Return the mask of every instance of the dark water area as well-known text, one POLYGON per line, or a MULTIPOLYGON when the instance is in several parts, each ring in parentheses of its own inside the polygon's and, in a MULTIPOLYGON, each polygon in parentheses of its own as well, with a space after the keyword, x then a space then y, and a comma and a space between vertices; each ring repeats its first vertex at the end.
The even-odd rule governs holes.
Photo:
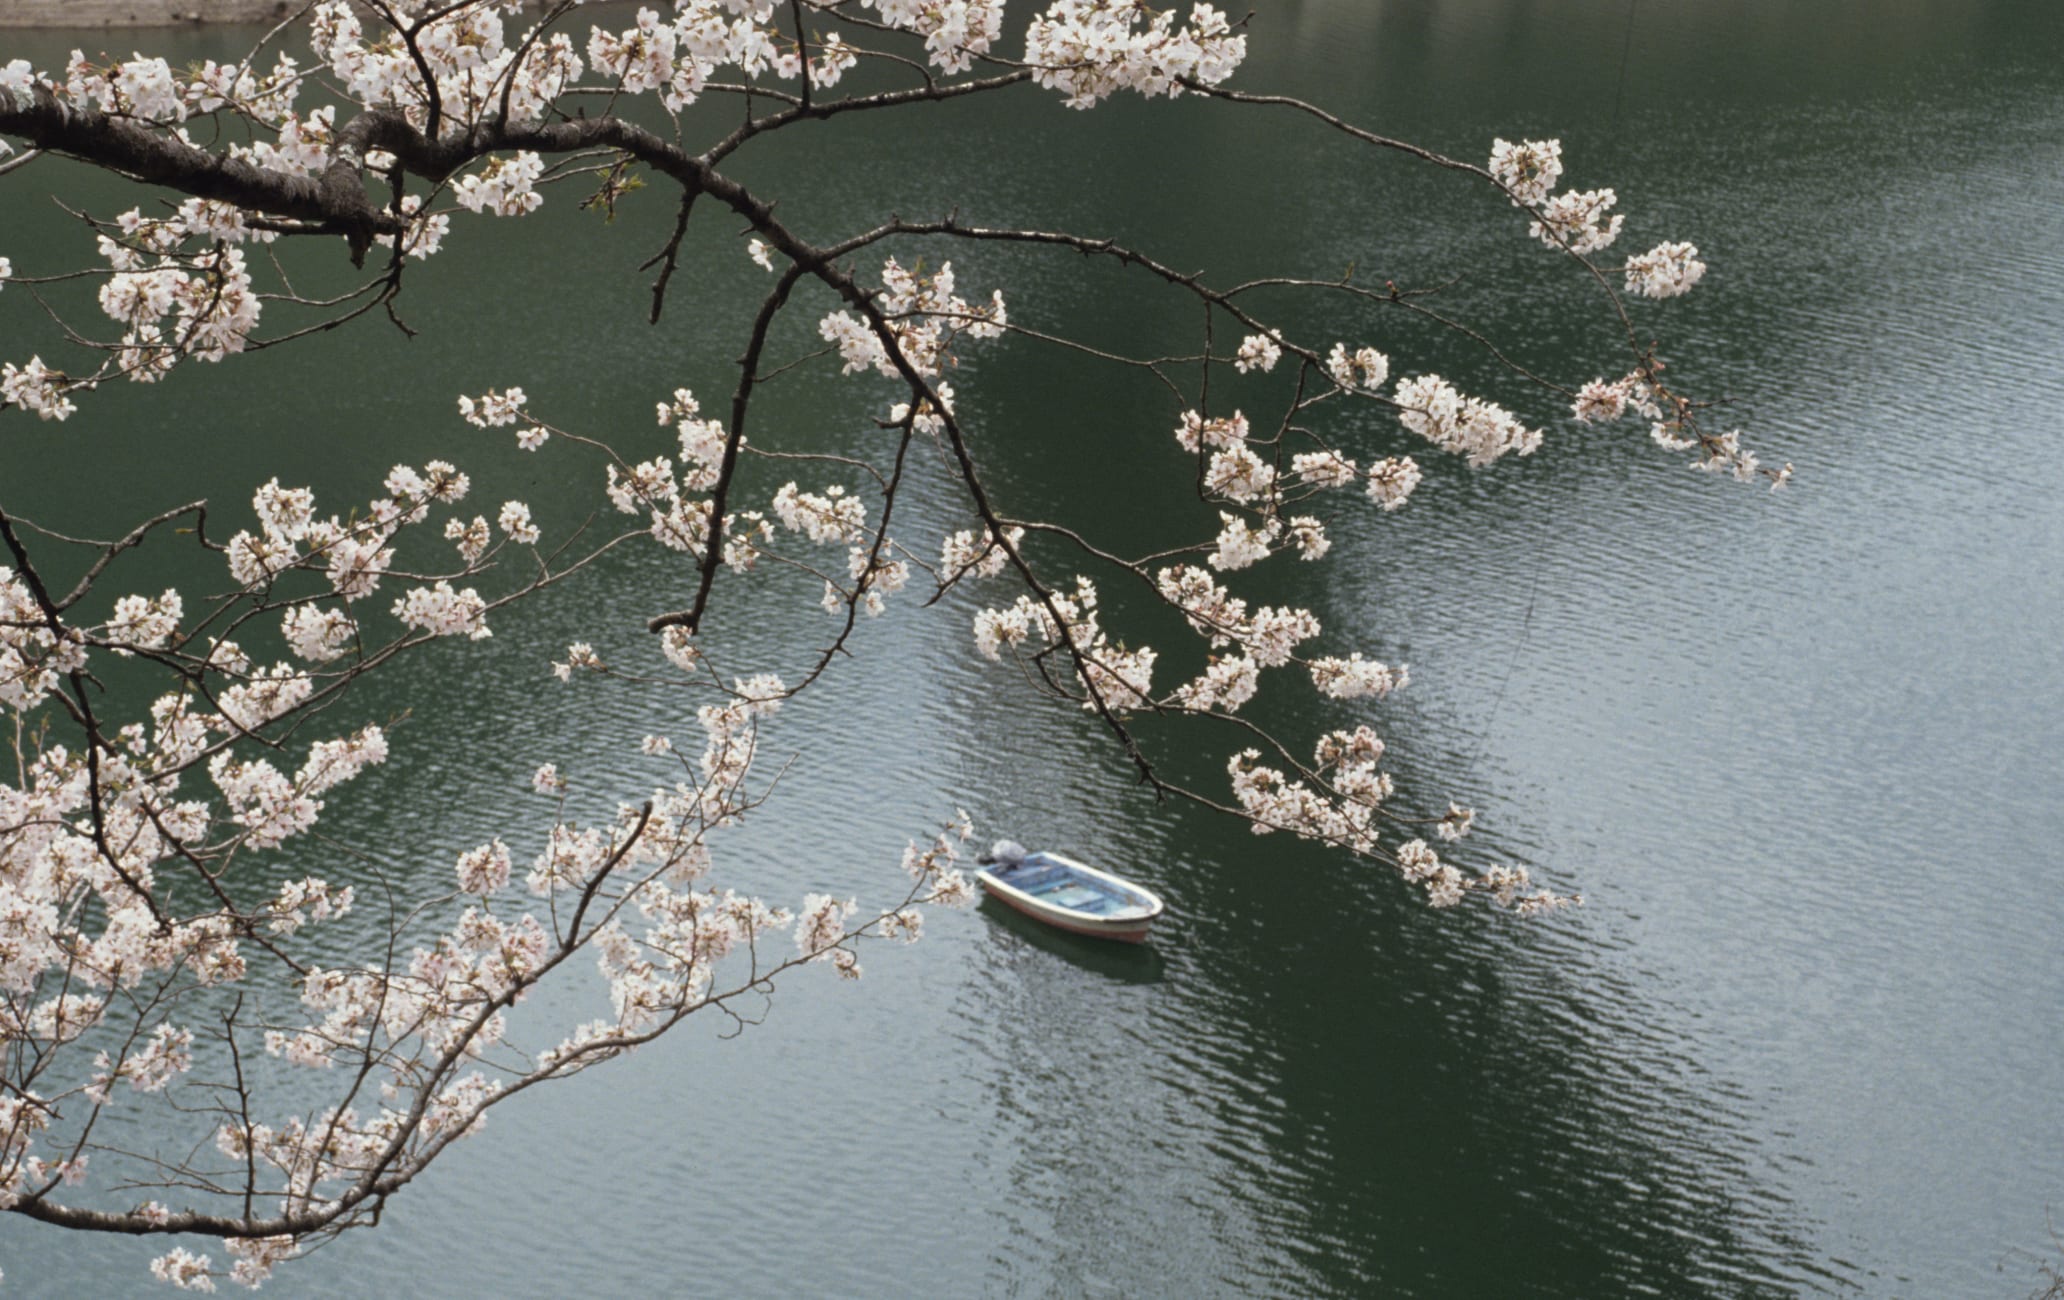
MULTIPOLYGON (((773 740, 802 756, 762 818, 717 846, 722 882, 780 899, 815 890, 887 897, 904 841, 964 805, 985 831, 1073 849, 1160 891, 1171 912, 1149 951, 1110 951, 990 910, 936 916, 915 948, 873 951, 857 987, 799 978, 734 1042, 700 1025, 596 1074, 519 1099, 394 1202, 387 1221, 281 1273, 279 1293, 872 1295, 2024 1296, 2064 1186, 2064 804, 2064 459, 2064 6, 2038 2, 1275 0, 1259 8, 1239 88, 1298 94, 1387 133, 1480 161, 1494 136, 1561 136, 1573 185, 1617 187, 1632 249, 1690 238, 1714 268, 1689 298, 1635 310, 1689 387, 1736 399, 1725 420, 1799 480, 1782 495, 1697 476, 1628 426, 1587 430, 1430 332, 1328 303, 1283 306, 1303 332, 1382 345, 1400 372, 1436 369, 1550 427, 1539 455, 1479 472, 1438 464, 1403 512, 1343 511, 1332 558, 1284 577, 1338 645, 1413 664, 1411 689, 1354 711, 1286 700, 1269 718, 1296 737, 1366 719, 1389 739, 1403 799, 1474 804, 1488 848, 1588 902, 1544 922, 1427 910, 1387 875, 1143 795, 1092 720, 1038 708, 972 649, 965 608, 901 609, 865 628, 854 659, 776 721, 773 740)), ((699 221, 668 317, 648 327, 642 262, 672 221, 655 199, 602 226, 562 190, 525 223, 464 223, 408 293, 412 343, 380 323, 89 398, 64 426, 10 419, 0 435, 0 501, 90 531, 205 494, 240 521, 248 489, 272 475, 361 499, 395 461, 457 460, 484 501, 522 495, 549 521, 582 518, 598 486, 457 422, 453 397, 518 382, 554 421, 638 446, 674 386, 722 394, 764 280, 722 218, 699 221)), ((778 137, 731 164, 804 233, 826 240, 898 212, 1106 233, 1224 282, 1268 272, 1429 285, 1466 269, 1444 307, 1565 381, 1618 372, 1593 290, 1544 266, 1510 216, 1454 177, 1349 147, 1284 113, 1123 99, 1082 115, 1029 91, 778 137)), ((413 706, 393 762, 333 801, 339 833, 417 869, 498 833, 515 845, 545 829, 523 779, 554 758, 603 806, 660 778, 637 737, 694 738, 692 699, 557 686, 545 663, 575 636, 627 658, 682 587, 679 567, 631 555, 500 623, 494 640, 405 663, 367 707, 413 706)), ((1015 338, 975 353, 954 383, 998 498, 1132 551, 1209 517, 1141 484, 1179 471, 1163 394, 1015 338)), ((963 289, 1003 288, 1017 322, 1143 350, 1194 345, 1195 312, 1135 278, 1020 249, 954 251, 963 289)), ((112 212, 135 202, 117 183, 42 163, 0 183, 0 249, 23 275, 88 263, 92 243, 49 195, 112 212)), ((0 1268, 20 1295, 148 1291, 149 1247, 0 1220, 0 1268)), ((881 390, 806 372, 755 413, 793 445, 852 446, 881 390)), ((722 630, 734 664, 784 668, 823 632, 809 599, 748 601, 722 630)), ((55 67, 73 44, 208 55, 248 37, 210 32, 8 34, 0 53, 55 67)), ((0 359, 49 349, 47 328, 16 288, 0 293, 0 359)), ((913 540, 966 525, 936 472, 907 503, 913 540)), ((568 988, 532 1014, 569 1024, 597 1013, 599 988, 568 988)), ((1170 767, 1219 790, 1225 740, 1170 767)), ((806 309, 776 352, 814 347, 806 309)))

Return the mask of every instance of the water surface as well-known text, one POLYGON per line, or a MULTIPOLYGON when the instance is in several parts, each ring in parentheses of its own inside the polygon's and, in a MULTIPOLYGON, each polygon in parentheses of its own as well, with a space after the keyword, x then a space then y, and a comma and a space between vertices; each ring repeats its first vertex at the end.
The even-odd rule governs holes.
MULTIPOLYGON (((1297 92, 1388 132, 1477 159, 1495 134, 1561 135, 1578 185, 1616 185, 1636 243, 1693 238, 1715 266, 1697 294, 1639 317, 1698 388, 1733 395, 1752 443, 1801 470, 1786 496, 1719 485, 1622 432, 1554 426, 1539 457, 1478 474, 1440 466, 1405 512, 1342 518, 1335 560, 1292 578, 1335 634, 1413 665, 1413 689, 1363 713, 1390 738, 1410 797, 1475 803, 1489 844, 1590 902, 1542 925, 1427 911, 1381 875, 1145 797, 1088 720, 1033 710, 968 644, 964 610, 892 616, 777 734, 805 757, 766 816, 721 854, 733 882, 779 897, 819 888, 884 896, 904 839, 963 804, 989 829, 1074 848, 1139 876, 1172 905, 1151 952, 1113 953, 988 913, 937 917, 917 948, 871 953, 859 987, 800 979, 736 1042, 700 1026, 587 1080, 530 1095, 396 1201, 391 1216, 271 1284, 288 1295, 540 1293, 1591 1296, 2018 1296, 2064 1184, 2059 718, 2064 716, 2064 473, 2054 452, 2064 400, 2064 10, 2032 3, 1283 0, 1258 14, 1242 87, 1297 92)), ((762 280, 713 216, 666 322, 645 326, 642 262, 671 217, 654 201, 601 228, 560 194, 533 226, 465 233, 410 292, 414 343, 378 325, 90 400, 66 426, 13 424, 0 441, 0 487, 10 508, 101 529, 200 494, 231 504, 272 473, 358 496, 395 460, 459 459, 491 500, 521 494, 561 518, 588 507, 554 470, 456 422, 451 396, 516 381, 565 423, 628 439, 649 436, 651 401, 680 383, 719 394, 762 280)), ((736 160, 804 232, 829 238, 894 210, 1108 232, 1226 281, 1265 269, 1427 283, 1466 264, 1452 309, 1569 378, 1603 356, 1583 285, 1545 278, 1505 220, 1451 179, 1369 156, 1278 116, 1183 100, 1070 113, 1034 92, 896 121, 850 119, 736 160)), ((690 737, 692 700, 556 688, 544 663, 573 634, 632 655, 643 616, 677 601, 680 570, 638 558, 502 624, 482 655, 420 658, 373 700, 416 707, 397 760, 338 803, 339 827, 401 869, 444 870, 457 848, 541 829, 521 779, 541 756, 581 771, 602 804, 657 775, 623 743, 654 729, 690 737)), ((1167 415, 1156 394, 1017 341, 984 351, 955 383, 1006 508, 1070 520, 1124 550, 1196 521, 1136 486, 1168 468, 1167 415)), ((964 286, 1005 288, 1016 320, 1150 346, 1193 326, 1186 306, 1070 260, 990 250, 955 254, 964 286)), ((141 1291, 148 1248, 0 1222, 0 1267, 25 1295, 141 1291)), ((0 188, 0 248, 22 269, 86 243, 46 194, 114 199, 120 187, 42 165, 0 188)), ((793 383, 755 418, 828 447, 866 436, 851 380, 793 383)), ((1491 372, 1388 318, 1302 319, 1476 384, 1491 372)), ((761 603, 725 630, 743 657, 821 635, 814 615, 761 603)), ((910 503, 913 536, 960 525, 936 475, 910 503)), ((200 55, 240 33, 110 36, 200 55)), ((18 34, 4 46, 51 66, 79 36, 18 34)), ((0 355, 24 354, 35 324, 9 292, 0 355)), ((1305 735, 1329 715, 1298 703, 1274 719, 1305 735)), ((1217 750, 1174 766, 1213 781, 1217 750)))

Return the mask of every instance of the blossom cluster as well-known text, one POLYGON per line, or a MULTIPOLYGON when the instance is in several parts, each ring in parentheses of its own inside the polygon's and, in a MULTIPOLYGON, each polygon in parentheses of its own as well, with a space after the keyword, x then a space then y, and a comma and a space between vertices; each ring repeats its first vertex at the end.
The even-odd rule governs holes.
POLYGON ((1204 3, 1193 4, 1186 24, 1178 27, 1176 7, 1156 10, 1130 0, 1056 0, 1029 26, 1024 62, 1034 68, 1039 84, 1065 93, 1068 107, 1087 108, 1120 91, 1133 91, 1148 97, 1180 95, 1188 83, 1214 87, 1227 79, 1246 56, 1246 37, 1234 34, 1224 12, 1204 3))
POLYGON ((1612 423, 1631 412, 1650 420, 1650 440, 1670 451, 1696 450, 1699 456, 1690 463, 1692 468, 1713 473, 1725 473, 1744 483, 1767 477, 1774 491, 1789 484, 1794 472, 1789 463, 1775 470, 1763 467, 1757 454, 1742 445, 1740 429, 1713 435, 1699 429, 1694 403, 1672 389, 1660 379, 1661 363, 1651 359, 1641 368, 1611 382, 1598 377, 1582 386, 1573 399, 1572 414, 1581 423, 1612 423))
POLYGON ((1010 551, 1022 542, 1026 531, 1020 527, 1007 527, 1000 538, 994 531, 985 527, 981 531, 963 530, 949 535, 941 545, 940 580, 949 583, 969 574, 979 578, 990 578, 1002 573, 1009 563, 1010 551))
POLYGON ((1531 455, 1542 444, 1542 430, 1528 428, 1506 409, 1490 401, 1463 395, 1438 375, 1428 374, 1399 382, 1396 389, 1399 420, 1406 428, 1447 451, 1464 457, 1473 468, 1488 465, 1508 454, 1531 455))
POLYGON ((103 313, 124 330, 113 352, 115 368, 135 382, 156 382, 184 356, 211 362, 244 350, 263 312, 243 251, 237 244, 273 239, 271 232, 248 225, 242 210, 225 203, 192 197, 164 218, 148 218, 132 207, 97 237, 99 250, 111 269, 97 296, 103 313))
POLYGON ((1065 647, 1084 691, 1083 708, 1123 712, 1151 704, 1151 680, 1158 653, 1150 647, 1129 648, 1110 640, 1101 625, 1096 586, 1089 578, 1077 575, 1072 592, 1050 591, 1039 596, 1021 595, 1009 607, 979 609, 973 621, 977 651, 993 661, 1000 660, 1004 648, 1030 647, 1034 651, 1065 647))
MULTIPOLYGON (((901 357, 915 373, 927 379, 937 378, 954 360, 952 345, 963 334, 976 340, 1000 337, 1009 322, 1002 292, 994 291, 986 304, 976 304, 957 296, 955 275, 950 260, 931 273, 907 269, 892 257, 884 265, 882 291, 876 300, 901 357)), ((875 330, 847 310, 827 314, 820 322, 819 334, 838 349, 846 374, 872 369, 886 377, 900 379, 902 373, 875 330)))
MULTIPOLYGON (((1548 247, 1563 249, 1581 256, 1604 249, 1616 241, 1624 226, 1624 215, 1610 212, 1618 200, 1613 188, 1551 193, 1563 170, 1561 143, 1557 140, 1513 142, 1495 139, 1487 170, 1516 203, 1534 213, 1528 232, 1548 247)), ((1626 292, 1640 297, 1661 298, 1680 296, 1696 285, 1708 269, 1692 243, 1666 241, 1645 253, 1630 257, 1623 268, 1626 292)))

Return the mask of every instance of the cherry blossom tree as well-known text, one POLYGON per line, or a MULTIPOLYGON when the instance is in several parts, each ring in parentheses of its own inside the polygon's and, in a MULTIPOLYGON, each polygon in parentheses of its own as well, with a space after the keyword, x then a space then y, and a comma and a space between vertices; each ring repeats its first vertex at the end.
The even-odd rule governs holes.
POLYGON ((554 185, 592 185, 607 204, 640 182, 663 187, 678 211, 643 309, 660 318, 696 212, 724 211, 768 281, 726 402, 655 393, 658 435, 628 446, 585 436, 563 398, 519 386, 454 396, 459 418, 592 482, 619 528, 548 538, 525 501, 478 502, 455 464, 401 465, 350 506, 271 479, 232 509, 193 501, 93 541, 0 499, 0 687, 14 758, 0 790, 0 1205, 58 1228, 222 1238, 221 1256, 172 1247, 151 1268, 182 1288, 261 1283, 286 1257, 364 1223, 502 1101, 630 1051, 699 1012, 722 1018, 802 964, 857 978, 864 941, 917 938, 925 905, 967 902, 965 813, 911 843, 903 880, 878 906, 817 894, 784 906, 716 885, 722 840, 772 792, 765 754, 781 706, 834 670, 859 625, 895 601, 939 607, 1033 695, 1091 715, 1148 788, 1387 867, 1438 907, 1474 897, 1527 914, 1568 904, 1517 866, 1469 861, 1470 808, 1405 808, 1369 724, 1279 737, 1245 709, 1265 679, 1341 701, 1378 700, 1407 685, 1407 668, 1366 657, 1307 609, 1268 601, 1268 568, 1324 560, 1330 511, 1405 508, 1433 452, 1485 467, 1534 452, 1550 416, 1599 425, 1636 417, 1659 445, 1732 478, 1785 483, 1668 381, 1627 300, 1683 295, 1707 269, 1686 241, 1609 261, 1626 221, 1612 189, 1558 190, 1565 164, 1556 140, 1493 141, 1481 166, 1383 136, 1297 100, 1235 88, 1246 22, 1118 0, 981 0, 686 0, 613 31, 559 0, 535 16, 490 0, 324 0, 304 6, 239 61, 178 68, 157 57, 0 70, 0 176, 33 185, 41 154, 80 158, 173 198, 89 217, 94 249, 7 248, 0 288, 18 295, 89 276, 105 320, 52 319, 48 346, 0 359, 0 419, 65 420, 103 382, 173 382, 176 371, 356 321, 399 323, 412 268, 458 238, 514 238, 554 185), (1222 285, 1100 235, 889 215, 843 233, 800 231, 725 168, 768 134, 827 119, 993 96, 1043 94, 1087 110, 1114 96, 1207 96, 1451 172, 1555 268, 1586 279, 1626 345, 1603 378, 1539 376, 1431 304, 1432 290, 1288 277, 1222 285), (683 596, 649 615, 650 662, 616 665, 576 642, 550 670, 700 692, 700 750, 674 755, 666 737, 625 738, 679 773, 586 822, 549 754, 537 756, 538 822, 424 867, 372 944, 345 962, 318 963, 309 939, 361 904, 353 890, 290 871, 287 854, 356 776, 390 756, 382 726, 327 730, 323 718, 359 681, 439 640, 487 638, 502 611, 632 545, 672 555, 683 596), (982 476, 983 433, 962 419, 949 376, 964 353, 1052 345, 1148 376, 1168 394, 1166 489, 1212 505, 1220 531, 1150 557, 1120 556, 1079 531, 1017 512, 982 476), (965 286, 958 270, 994 244, 1110 263, 1199 309, 1200 344, 1184 356, 1125 356, 1014 324, 1003 285, 965 286), (756 394, 810 365, 847 374, 872 432, 837 454, 789 448, 751 423, 756 394), (736 664, 710 616, 728 589, 802 583, 828 614, 826 637, 785 663, 736 664), (1377 312, 1407 312, 1495 359, 1534 418, 1379 349, 1366 320, 1377 312), (1223 733, 1226 785, 1210 790, 1171 779, 1135 726, 1142 715, 1192 718, 1223 733), (964 527, 927 539, 900 530, 897 501, 916 457, 937 455, 958 484, 964 527), (225 591, 125 591, 125 554, 179 545, 218 556, 225 591), (594 1020, 519 1044, 510 1012, 544 982, 583 979, 600 968, 594 1020), (262 246, 312 243, 361 270, 355 290, 320 301, 295 295, 262 246), (1108 623, 1100 583, 1166 604, 1192 639, 1156 648, 1108 623), (1337 337, 1307 338, 1260 312, 1265 289, 1330 303, 1337 337), (775 321, 793 311, 812 315, 823 350, 786 361, 768 355, 775 321), (131 699, 101 692, 95 670, 115 660, 156 685, 131 699), (1255 374, 1287 375, 1288 399, 1229 400, 1255 374), (85 576, 61 589, 47 555, 85 548, 85 576), (748 463, 794 475, 772 495, 749 496, 748 463), (1362 403, 1385 414, 1383 436, 1341 414, 1362 403), (734 102, 719 131, 690 104, 734 102))

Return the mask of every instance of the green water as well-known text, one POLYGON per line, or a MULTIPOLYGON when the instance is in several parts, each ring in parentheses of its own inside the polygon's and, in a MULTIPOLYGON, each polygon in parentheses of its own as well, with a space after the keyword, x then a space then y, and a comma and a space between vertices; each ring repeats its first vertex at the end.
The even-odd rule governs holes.
MULTIPOLYGON (((1577 185, 1616 185, 1636 243, 1692 238, 1715 268, 1693 296, 1644 316, 1697 387, 1735 395, 1753 444, 1801 469, 1788 496, 1724 488, 1622 433, 1555 428, 1540 456, 1475 475, 1442 465, 1398 515, 1343 514, 1333 560, 1290 578, 1341 641, 1413 663, 1413 688, 1371 709, 1412 799, 1475 803, 1489 845, 1591 901, 1543 925, 1426 911, 1388 878, 1143 797, 1089 720, 1035 711, 969 645, 965 610, 905 611, 865 630, 856 659, 780 719, 777 739, 805 756, 762 821, 719 852, 727 882, 790 898, 811 889, 886 895, 904 839, 963 804, 988 831, 1075 848, 1160 890, 1172 912, 1150 951, 1109 952, 987 913, 935 917, 918 947, 871 954, 859 987, 801 979, 737 1042, 700 1026, 607 1071, 521 1100, 396 1201, 388 1221, 283 1274, 282 1293, 896 1295, 2021 1296, 2064 1177, 2059 765, 2064 756, 2064 475, 2054 454, 2064 405, 2064 7, 2044 3, 1275 0, 1258 13, 1240 87, 1301 93, 1382 130, 1476 159, 1494 135, 1561 135, 1577 185)), ((538 219, 466 235, 421 270, 404 306, 415 341, 377 322, 142 389, 102 390, 65 426, 11 421, 0 441, 0 501, 86 531, 205 494, 230 513, 271 474, 361 498, 394 461, 459 460, 488 501, 521 494, 559 523, 586 512, 593 487, 456 421, 452 397, 517 381, 554 420, 626 441, 651 437, 651 402, 681 384, 721 394, 763 279, 717 214, 704 214, 665 322, 647 327, 641 274, 672 214, 649 192, 606 228, 555 193, 538 219)), ((1224 281, 1269 271, 1426 281, 1467 266, 1452 309, 1559 373, 1596 369, 1582 286, 1544 276, 1508 223, 1452 179, 1369 157, 1275 114, 1125 100, 1079 115, 1032 91, 901 118, 826 124, 735 160, 802 232, 827 240, 896 212, 1107 232, 1224 281)), ((680 603, 680 568, 631 556, 498 626, 493 642, 414 660, 365 709, 414 705, 396 760, 335 801, 339 828, 402 873, 498 833, 514 843, 543 829, 524 775, 555 757, 604 801, 653 781, 638 735, 692 736, 692 700, 558 688, 544 662, 575 634, 631 656, 645 615, 680 603)), ((1081 526, 1121 552, 1197 520, 1139 485, 1171 471, 1164 398, 1015 340, 979 351, 954 385, 1004 507, 1081 526)), ((1071 259, 988 249, 955 252, 963 287, 1005 289, 1015 321, 1147 349, 1194 327, 1187 305, 1071 259)), ((143 1291, 149 1248, 1 1221, 0 1268, 24 1295, 143 1291)), ((120 186, 42 164, 0 182, 0 249, 23 272, 85 262, 91 244, 48 197, 126 207, 120 186)), ((816 375, 776 387, 754 418, 795 446, 863 447, 875 389, 816 375)), ((1396 321, 1289 308, 1310 334, 1370 339, 1475 386, 1487 373, 1396 321)), ((823 635, 820 615, 761 601, 722 628, 743 668, 823 635)), ((28 303, 0 294, 0 357, 45 347, 28 303)), ((114 34, 110 48, 217 52, 240 33, 114 34)), ((929 467, 903 533, 962 527, 929 467)), ((49 67, 80 37, 33 33, 0 44, 49 67)), ((1274 719, 1301 736, 1328 715, 1296 703, 1274 719)), ((1169 762, 1212 782, 1219 749, 1169 762)), ((580 990, 539 1012, 593 1015, 580 990)), ((781 349, 812 345, 805 311, 781 349)))

